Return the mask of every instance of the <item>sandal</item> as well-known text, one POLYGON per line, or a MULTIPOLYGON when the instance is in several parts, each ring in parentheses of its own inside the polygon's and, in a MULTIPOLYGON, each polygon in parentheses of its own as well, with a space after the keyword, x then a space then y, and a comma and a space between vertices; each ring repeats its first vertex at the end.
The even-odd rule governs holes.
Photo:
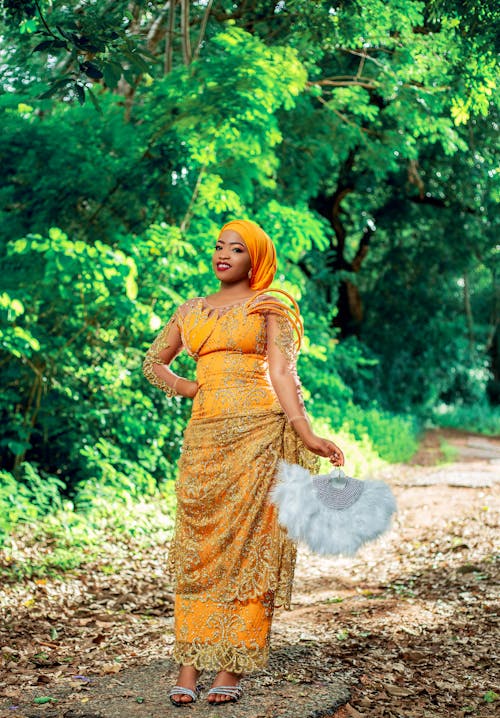
POLYGON ((209 701, 209 705, 218 706, 222 705, 226 703, 234 703, 240 700, 243 694, 243 687, 239 684, 235 686, 218 686, 210 689, 207 695, 225 695, 230 697, 226 700, 222 701, 209 701))
POLYGON ((196 702, 199 697, 200 693, 200 686, 196 687, 195 691, 185 687, 181 686, 174 686, 169 693, 169 697, 172 704, 178 707, 188 706, 196 702), (187 695, 192 699, 189 701, 178 701, 173 698, 174 695, 187 695))

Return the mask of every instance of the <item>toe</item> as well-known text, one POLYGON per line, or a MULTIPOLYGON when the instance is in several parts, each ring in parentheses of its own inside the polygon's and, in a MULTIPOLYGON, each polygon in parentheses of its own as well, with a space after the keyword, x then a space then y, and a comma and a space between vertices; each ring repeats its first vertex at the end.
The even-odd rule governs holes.
POLYGON ((192 702, 192 698, 188 695, 184 694, 174 694, 172 697, 173 700, 177 702, 184 703, 188 703, 192 702))

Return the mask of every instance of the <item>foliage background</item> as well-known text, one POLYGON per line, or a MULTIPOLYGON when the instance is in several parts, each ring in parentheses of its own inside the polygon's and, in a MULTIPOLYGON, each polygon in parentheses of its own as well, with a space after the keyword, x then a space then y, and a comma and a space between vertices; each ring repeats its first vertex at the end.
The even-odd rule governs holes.
MULTIPOLYGON (((1 335, 2 395, 0 400, 2 468, 0 490, 0 535, 20 521, 33 521, 57 511, 105 511, 110 502, 131 502, 169 490, 189 409, 188 402, 166 398, 144 380, 140 366, 147 347, 181 300, 215 290, 208 258, 219 226, 230 218, 247 216, 261 223, 276 242, 281 262, 277 283, 299 299, 308 335, 299 366, 309 410, 321 429, 341 436, 352 469, 363 473, 383 461, 401 461, 412 455, 420 429, 431 421, 499 434, 500 358, 498 266, 498 168, 494 160, 498 125, 496 3, 392 0, 366 3, 293 0, 289 2, 170 1, 62 3, 2 0, 0 88, 1 335)), ((188 357, 179 358, 178 371, 195 371, 188 357)))

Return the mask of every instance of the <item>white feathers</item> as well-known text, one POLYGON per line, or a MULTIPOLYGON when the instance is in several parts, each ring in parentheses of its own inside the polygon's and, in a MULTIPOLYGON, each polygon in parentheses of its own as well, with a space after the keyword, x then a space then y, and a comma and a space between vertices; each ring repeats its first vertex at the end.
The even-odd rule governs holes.
MULTIPOLYGON (((339 509, 330 509, 320 500, 310 472, 298 465, 281 461, 278 473, 278 482, 271 492, 271 500, 278 508, 279 521, 287 530, 290 537, 295 540, 302 540, 315 553, 325 555, 353 555, 365 543, 373 540, 389 528, 391 518, 396 510, 395 498, 389 486, 382 481, 365 480, 359 497, 349 508, 339 509)), ((332 491, 340 491, 336 482, 332 481, 332 491)))

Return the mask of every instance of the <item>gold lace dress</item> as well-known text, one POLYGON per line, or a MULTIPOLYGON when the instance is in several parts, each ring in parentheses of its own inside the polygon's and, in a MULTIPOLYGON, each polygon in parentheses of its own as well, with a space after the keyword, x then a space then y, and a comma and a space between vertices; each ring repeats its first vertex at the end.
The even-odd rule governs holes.
MULTIPOLYGON (((280 458, 315 469, 316 457, 306 449, 288 422, 270 381, 268 363, 266 319, 271 310, 257 300, 222 308, 210 307, 204 298, 198 297, 181 305, 153 343, 145 358, 143 370, 149 381, 164 390, 170 391, 152 370, 155 363, 166 363, 160 354, 166 347, 172 325, 177 325, 180 347, 173 347, 175 355, 182 347, 197 361, 198 391, 193 401, 191 417, 185 431, 176 489, 178 503, 174 536, 169 556, 169 565, 175 581, 175 635, 174 660, 201 668, 246 672, 263 667, 268 659, 271 621, 275 605, 289 607, 296 553, 296 547, 278 523, 276 511, 267 499, 280 458)), ((295 372, 295 345, 292 325, 281 314, 277 319, 279 330, 274 340, 289 361, 290 371, 295 372)))

